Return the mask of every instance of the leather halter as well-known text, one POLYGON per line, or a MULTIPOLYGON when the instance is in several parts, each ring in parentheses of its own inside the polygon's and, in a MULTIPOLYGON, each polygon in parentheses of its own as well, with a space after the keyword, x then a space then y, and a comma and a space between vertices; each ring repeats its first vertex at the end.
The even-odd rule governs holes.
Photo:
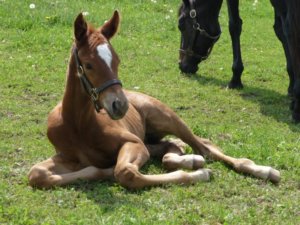
POLYGON ((78 49, 75 47, 74 46, 73 53, 74 57, 76 62, 78 75, 80 79, 82 85, 86 92, 90 97, 94 105, 96 111, 99 112, 102 107, 100 105, 98 100, 99 96, 101 93, 102 92, 109 87, 114 85, 118 85, 122 86, 122 82, 120 80, 116 79, 112 79, 105 82, 99 87, 97 87, 95 88, 86 75, 83 67, 79 58, 78 53, 78 49))
POLYGON ((205 29, 202 29, 200 25, 197 21, 197 13, 193 5, 191 5, 191 9, 189 13, 190 18, 192 19, 193 25, 192 25, 194 32, 192 32, 192 36, 191 40, 192 45, 193 45, 196 39, 197 32, 199 32, 200 35, 210 39, 213 40, 213 44, 212 47, 209 48, 206 54, 207 55, 201 55, 194 52, 192 48, 194 47, 189 45, 187 49, 182 49, 181 47, 179 51, 186 55, 194 57, 200 59, 200 61, 205 60, 207 59, 211 52, 214 44, 219 38, 221 34, 221 32, 217 35, 213 36, 208 33, 205 29))

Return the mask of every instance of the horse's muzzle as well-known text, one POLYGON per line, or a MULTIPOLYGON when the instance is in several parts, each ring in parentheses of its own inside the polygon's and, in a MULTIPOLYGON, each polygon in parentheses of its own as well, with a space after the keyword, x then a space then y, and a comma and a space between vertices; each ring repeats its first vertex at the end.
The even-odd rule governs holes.
POLYGON ((128 101, 122 89, 121 89, 116 92, 104 92, 103 94, 103 98, 100 100, 102 104, 101 104, 105 110, 109 115, 111 119, 116 120, 120 119, 124 117, 128 110, 128 101))
POLYGON ((112 103, 111 110, 112 108, 112 113, 110 113, 110 117, 115 120, 120 119, 125 115, 128 110, 128 102, 126 98, 126 101, 122 100, 121 100, 118 98, 116 98, 112 103))
POLYGON ((179 68, 181 71, 181 72, 190 74, 194 74, 198 71, 198 67, 197 64, 194 65, 186 63, 180 62, 179 63, 179 68))

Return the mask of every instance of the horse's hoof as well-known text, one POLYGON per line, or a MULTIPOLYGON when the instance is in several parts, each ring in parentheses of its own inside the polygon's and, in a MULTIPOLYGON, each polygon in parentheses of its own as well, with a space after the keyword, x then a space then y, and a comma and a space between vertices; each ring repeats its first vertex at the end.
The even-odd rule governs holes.
POLYGON ((298 124, 300 123, 300 113, 296 113, 294 111, 292 116, 295 123, 298 124))
POLYGON ((212 176, 212 171, 209 169, 199 169, 195 171, 190 173, 192 178, 192 182, 205 181, 203 182, 209 181, 211 176, 212 176))
POLYGON ((205 159, 200 155, 193 155, 193 159, 192 157, 193 162, 192 169, 195 170, 199 169, 204 167, 205 163, 205 159))
POLYGON ((280 172, 278 170, 271 168, 269 173, 268 178, 271 182, 276 184, 279 183, 281 178, 280 177, 280 172))
POLYGON ((228 88, 231 89, 243 89, 243 85, 241 81, 236 82, 238 81, 230 81, 228 85, 228 88))

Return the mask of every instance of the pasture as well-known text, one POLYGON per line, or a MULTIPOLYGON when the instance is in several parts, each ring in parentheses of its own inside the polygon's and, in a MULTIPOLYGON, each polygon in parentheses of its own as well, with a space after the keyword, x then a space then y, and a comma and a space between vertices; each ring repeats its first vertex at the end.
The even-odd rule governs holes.
MULTIPOLYGON (((273 31, 273 12, 269 1, 255 0, 240 1, 240 13, 244 22, 241 42, 245 69, 243 74, 244 90, 228 90, 226 86, 231 74, 232 55, 230 38, 228 33, 226 3, 223 3, 220 19, 223 33, 215 46, 209 59, 201 64, 198 73, 192 76, 182 75, 177 66, 180 33, 177 28, 177 10, 181 1, 152 0, 92 1, 59 0, 55 1, 0 0, 0 148, 0 224, 263 224, 300 224, 300 125, 292 123, 287 94, 288 81, 283 50, 273 31), (209 182, 196 184, 189 186, 171 185, 149 188, 137 191, 129 191, 114 183, 108 182, 79 182, 75 184, 48 190, 35 190, 28 186, 27 173, 33 164, 53 155, 54 151, 46 136, 46 122, 48 113, 62 98, 65 85, 65 76, 73 35, 73 21, 79 12, 85 12, 87 20, 96 25, 102 23, 112 15, 114 9, 118 9, 122 17, 120 33, 112 39, 112 43, 121 60, 118 74, 126 89, 139 91, 154 96, 168 105, 181 116, 196 134, 210 139, 222 148, 227 154, 237 157, 247 157, 259 164, 272 166, 281 172, 281 182, 277 185, 236 173, 220 163, 207 163, 206 167, 212 169, 214 178, 209 182)), ((153 160, 143 168, 142 172, 156 174, 164 171, 159 162, 153 160)))

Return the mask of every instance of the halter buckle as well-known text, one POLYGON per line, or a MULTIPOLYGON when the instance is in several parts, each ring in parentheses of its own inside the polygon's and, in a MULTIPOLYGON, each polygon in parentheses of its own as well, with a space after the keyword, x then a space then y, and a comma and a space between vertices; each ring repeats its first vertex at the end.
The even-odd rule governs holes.
POLYGON ((90 92, 90 95, 94 103, 95 102, 98 100, 98 94, 96 88, 92 88, 90 92))
POLYGON ((189 12, 191 18, 195 18, 197 14, 195 9, 190 10, 190 14, 189 12))

